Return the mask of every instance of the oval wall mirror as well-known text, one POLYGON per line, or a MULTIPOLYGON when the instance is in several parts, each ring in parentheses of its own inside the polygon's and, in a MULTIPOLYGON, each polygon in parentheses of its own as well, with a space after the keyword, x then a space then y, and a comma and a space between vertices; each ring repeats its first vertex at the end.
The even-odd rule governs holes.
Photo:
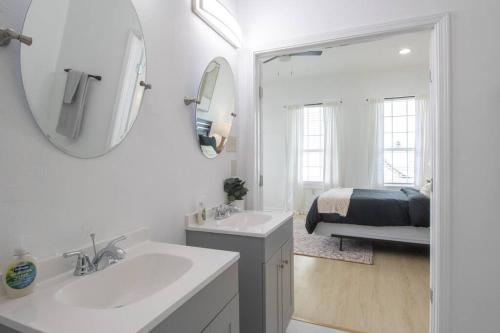
POLYGON ((218 57, 211 61, 204 72, 201 82, 196 103, 196 132, 201 150, 204 156, 208 158, 215 158, 222 152, 229 136, 233 119, 236 116, 235 111, 235 89, 234 76, 230 64, 223 57, 218 57))
POLYGON ((134 7, 130 0, 55 0, 51 1, 39 0, 32 0, 25 21, 23 32, 34 38, 32 46, 23 46, 21 50, 21 67, 23 83, 27 99, 33 115, 43 133, 57 148, 75 157, 90 158, 105 154, 119 144, 129 132, 137 117, 145 89, 151 87, 146 83, 146 55, 142 29, 134 7))

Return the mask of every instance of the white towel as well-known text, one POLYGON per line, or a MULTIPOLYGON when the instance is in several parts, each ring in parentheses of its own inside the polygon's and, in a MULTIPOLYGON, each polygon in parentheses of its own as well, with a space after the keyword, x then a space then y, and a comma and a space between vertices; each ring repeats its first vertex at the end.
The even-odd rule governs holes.
MULTIPOLYGON (((73 101, 70 103, 63 102, 60 113, 56 130, 57 133, 72 139, 78 139, 80 132, 86 106, 88 83, 88 75, 84 73, 80 75, 80 80, 77 86, 77 89, 73 97, 73 101)), ((65 91, 65 99, 70 97, 72 89, 69 89, 68 95, 67 97, 65 91)), ((71 82, 72 87, 74 82, 71 82)), ((68 82, 66 86, 68 88, 68 82)))
POLYGON ((353 188, 336 188, 325 192, 320 195, 318 199, 318 213, 323 214, 335 213, 341 216, 346 217, 350 203, 350 200, 353 192, 353 188))
POLYGON ((74 102, 77 91, 81 83, 81 79, 83 74, 83 72, 71 70, 68 71, 66 84, 64 96, 63 101, 64 104, 71 104, 74 102))

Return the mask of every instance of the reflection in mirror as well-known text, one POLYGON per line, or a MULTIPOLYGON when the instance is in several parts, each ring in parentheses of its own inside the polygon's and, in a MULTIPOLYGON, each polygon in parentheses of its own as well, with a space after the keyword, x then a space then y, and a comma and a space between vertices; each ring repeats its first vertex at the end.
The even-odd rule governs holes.
POLYGON ((203 76, 198 95, 196 113, 196 131, 202 153, 208 158, 214 158, 223 151, 225 145, 231 129, 233 119, 235 115, 235 96, 234 77, 229 63, 223 58, 220 57, 213 60, 207 67, 203 76))
POLYGON ((130 0, 50 0, 32 0, 22 32, 33 37, 36 42, 30 47, 22 47, 21 54, 22 77, 27 99, 33 115, 41 130, 54 145, 63 151, 76 157, 89 158, 103 155, 121 142, 129 132, 136 119, 140 109, 145 87, 141 85, 141 81, 145 81, 146 69, 145 46, 141 26, 134 8, 130 0))

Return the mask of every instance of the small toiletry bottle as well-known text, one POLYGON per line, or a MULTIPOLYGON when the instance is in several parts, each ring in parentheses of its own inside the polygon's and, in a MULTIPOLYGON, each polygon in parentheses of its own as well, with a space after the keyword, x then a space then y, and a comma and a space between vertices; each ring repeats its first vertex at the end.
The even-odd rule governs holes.
POLYGON ((10 298, 15 298, 22 297, 31 293, 35 287, 37 278, 38 269, 36 260, 28 251, 23 248, 18 248, 14 250, 14 259, 7 267, 2 277, 2 283, 4 287, 6 295, 10 298))
POLYGON ((202 198, 198 203, 197 216, 197 223, 200 224, 204 224, 206 220, 206 210, 205 206, 204 201, 202 198))

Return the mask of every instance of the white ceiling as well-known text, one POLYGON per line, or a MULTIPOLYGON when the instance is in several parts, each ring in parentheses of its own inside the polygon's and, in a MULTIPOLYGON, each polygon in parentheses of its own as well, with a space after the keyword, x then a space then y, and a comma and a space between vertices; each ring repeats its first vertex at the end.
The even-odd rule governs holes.
POLYGON ((298 56, 290 57, 287 62, 281 57, 263 65, 263 81, 268 81, 308 76, 315 76, 327 74, 374 71, 421 66, 428 66, 429 61, 430 31, 417 32, 392 36, 373 41, 321 49, 315 48, 309 50, 323 50, 323 54, 319 56, 298 56), (407 55, 403 56, 398 53, 403 48, 409 48, 413 51, 407 55))

